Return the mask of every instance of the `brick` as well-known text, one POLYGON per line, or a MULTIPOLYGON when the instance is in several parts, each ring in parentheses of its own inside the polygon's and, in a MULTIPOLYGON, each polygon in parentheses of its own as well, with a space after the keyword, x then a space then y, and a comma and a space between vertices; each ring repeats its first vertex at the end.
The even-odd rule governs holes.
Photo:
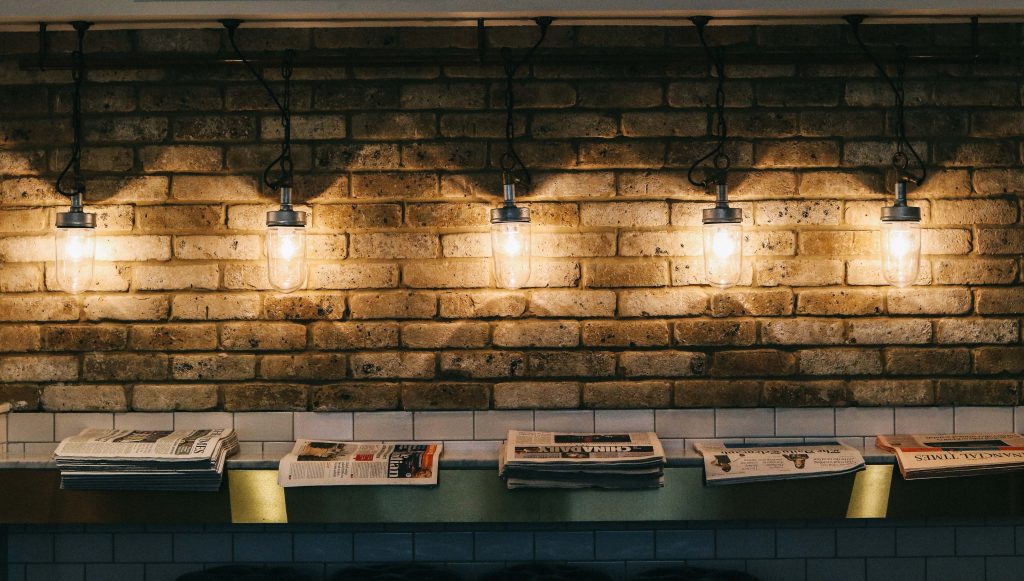
POLYGON ((879 236, 877 232, 859 231, 812 231, 800 233, 799 251, 801 255, 826 255, 824 256, 879 254, 879 236))
POLYGON ((354 382, 320 386, 312 388, 312 409, 319 412, 342 411, 368 411, 391 410, 397 409, 400 404, 400 386, 396 383, 354 382))
POLYGON ((246 411, 302 411, 307 409, 308 399, 307 387, 300 385, 274 384, 244 384, 223 386, 224 410, 233 412, 246 411))
POLYGON ((784 407, 832 407, 850 405, 850 395, 845 382, 833 380, 793 381, 776 380, 764 382, 761 402, 763 406, 784 407))
MULTIPOLYGON (((169 126, 167 118, 157 117, 140 117, 136 118, 119 117, 87 120, 83 122, 83 140, 92 143, 140 143, 161 142, 167 137, 169 126)), ((219 163, 215 163, 219 151, 215 148, 205 148, 193 149, 188 146, 147 146, 142 149, 139 154, 145 168, 150 171, 170 171, 209 168, 219 170, 219 163)))
POLYGON ((640 141, 633 142, 617 141, 604 141, 600 142, 582 142, 579 147, 579 166, 586 168, 633 168, 644 169, 654 167, 663 167, 666 154, 666 149, 664 144, 658 142, 640 141))
POLYGON ((797 351, 799 362, 799 373, 807 375, 837 375, 841 376, 862 375, 876 375, 882 373, 882 366, 881 353, 876 350, 831 348, 827 349, 809 349, 797 351))
POLYGON ((668 324, 663 321, 597 321, 593 322, 584 322, 582 330, 583 344, 588 346, 611 347, 630 347, 663 346, 670 344, 670 333, 668 324))
POLYGON ((472 203, 413 203, 406 206, 406 224, 413 227, 456 228, 471 226, 484 226, 489 224, 488 212, 490 206, 484 204, 472 203))
POLYGON ((408 286, 414 288, 476 288, 489 286, 491 277, 491 261, 476 259, 454 261, 419 261, 407 264, 403 267, 403 282, 408 286))
POLYGON ((0 353, 7 353, 39 350, 42 346, 41 327, 29 325, 5 325, 0 327, 0 353))
POLYGON ((188 260, 255 260, 261 258, 261 239, 256 236, 176 236, 174 243, 174 253, 177 258, 188 260))
POLYGON ((685 232, 645 232, 625 232, 621 233, 619 255, 624 256, 703 256, 701 233, 695 231, 685 232))
POLYGON ((168 325, 137 325, 130 328, 129 345, 132 350, 145 351, 182 351, 215 350, 217 346, 217 329, 215 325, 203 324, 193 325, 172 324, 168 325))
POLYGON ((565 377, 569 378, 586 377, 603 377, 615 375, 615 354, 608 352, 593 351, 579 352, 553 351, 535 351, 528 354, 529 375, 536 377, 565 377))
MULTIPOLYGON (((139 153, 140 159, 145 172, 188 172, 219 171, 223 165, 223 152, 219 147, 192 145, 165 145, 163 146, 147 146, 142 148, 139 153)), ((155 141, 154 137, 146 135, 142 138, 147 141, 155 141)), ((129 140, 137 139, 129 136, 129 140)))
POLYGON ((988 224, 992 225, 1016 223, 1018 218, 1018 207, 1014 200, 998 199, 1000 200, 938 200, 933 202, 932 223, 939 224, 972 225, 988 224))
MULTIPOLYGON (((220 108, 222 104, 221 88, 213 86, 176 86, 169 89, 165 87, 141 87, 139 93, 140 108, 147 111, 176 111, 209 110, 220 108)), ((167 36, 169 45, 172 41, 172 36, 167 36)), ((165 32, 171 33, 178 32, 169 30, 165 32)), ((173 49, 177 50, 176 44, 173 49)))
POLYGON ((618 133, 618 120, 615 115, 601 112, 581 112, 573 111, 569 113, 556 112, 548 113, 538 113, 534 115, 530 126, 531 136, 538 139, 560 139, 607 138, 615 137, 618 133))
POLYGON ((762 387, 760 382, 747 380, 686 380, 674 382, 674 406, 688 408, 721 407, 755 407, 760 406, 762 387))
MULTIPOLYGON (((174 120, 172 131, 172 140, 179 142, 209 142, 232 141, 252 141, 257 134, 255 120, 248 116, 224 115, 216 116, 197 116, 179 117, 174 120)), ((264 134, 269 132, 264 127, 264 134)))
POLYGON ((706 134, 707 118, 705 112, 695 112, 658 111, 654 112, 626 112, 621 115, 622 135, 630 137, 702 137, 706 134))
POLYGON ((999 374, 1003 373, 1014 374, 1024 374, 1024 347, 981 347, 974 351, 975 372, 982 374, 999 374))
POLYGON ((783 259, 781 260, 766 260, 756 265, 756 275, 759 286, 825 286, 842 284, 844 276, 844 263, 840 260, 818 259, 783 259))
POLYGON ((1018 321, 1010 319, 1003 320, 991 319, 944 319, 937 322, 936 331, 936 338, 938 343, 953 344, 1005 344, 1019 342, 1020 332, 1018 321))
POLYGON ((127 321, 151 321, 167 319, 169 311, 169 302, 166 296, 87 296, 84 301, 83 311, 85 319, 92 321, 110 320, 127 321))
POLYGON ((555 290, 539 290, 532 293, 529 306, 529 314, 542 317, 614 317, 616 299, 613 291, 555 290))
POLYGON ((618 313, 620 317, 684 316, 704 314, 708 308, 708 297, 703 291, 686 289, 654 289, 650 290, 627 290, 619 292, 618 303, 618 313))
POLYGON ((905 348, 892 348, 885 351, 885 365, 887 373, 895 375, 921 375, 934 376, 967 374, 970 369, 970 351, 966 349, 905 348))
MULTIPOLYGON (((880 260, 855 259, 847 261, 847 284, 851 286, 880 286, 889 284, 885 279, 880 260)), ((923 258, 920 264, 918 278, 913 284, 919 286, 931 284, 932 279, 930 262, 923 258)))
POLYGON ((773 140, 756 143, 754 148, 755 160, 755 167, 781 168, 786 167, 839 167, 840 151, 837 142, 821 140, 805 140, 795 141, 773 140))
POLYGON ((70 321, 79 319, 79 309, 76 299, 64 296, 35 296, 31 297, 0 297, 0 321, 70 321))
MULTIPOLYGON (((511 292, 478 291, 469 293, 457 292, 445 293, 440 296, 440 316, 444 318, 487 318, 516 317, 520 316, 525 312, 527 303, 526 298, 522 294, 511 292)), ((429 316, 434 314, 432 310, 429 316)))
POLYGON ((495 326, 493 342, 495 346, 504 347, 573 347, 580 344, 580 323, 571 321, 523 320, 510 322, 500 322, 495 326))
POLYGON ((795 356, 791 353, 772 350, 750 350, 746 351, 721 351, 714 354, 709 373, 714 376, 727 377, 784 376, 793 374, 796 368, 795 356))
POLYGON ((671 383, 662 381, 633 381, 629 382, 612 382, 590 383, 584 384, 582 395, 584 407, 600 409, 661 408, 669 407, 672 395, 671 383))
POLYGON ((641 261, 627 261, 621 260, 592 262, 587 272, 587 286, 594 288, 651 287, 666 286, 669 282, 668 263, 661 261, 648 259, 641 261))
POLYGON ((79 373, 79 364, 77 356, 69 355, 22 355, 0 357, 0 382, 8 383, 13 382, 32 382, 73 381, 78 379, 79 373))
POLYGON ((837 290, 829 289, 827 290, 810 290, 797 293, 797 299, 796 314, 809 315, 846 315, 851 316, 880 315, 883 310, 884 294, 878 290, 865 290, 849 289, 837 290))
POLYGON ((175 380, 199 381, 244 380, 255 377, 256 357, 251 355, 230 355, 221 353, 219 354, 185 355, 174 355, 171 360, 171 374, 175 380))
POLYGON ((0 212, 0 231, 5 232, 28 232, 44 230, 47 226, 46 211, 40 207, 33 209, 5 209, 0 212))
POLYGON ((140 384, 133 387, 131 393, 131 408, 135 411, 204 411, 216 409, 219 404, 219 391, 216 385, 202 384, 189 385, 185 384, 170 384, 166 385, 150 384, 140 384))
POLYGON ((403 352, 375 352, 373 353, 353 353, 349 359, 352 376, 357 379, 428 379, 433 377, 435 372, 435 359, 433 353, 403 352))
POLYGON ((410 348, 463 348, 482 347, 487 345, 489 341, 489 326, 485 323, 458 322, 454 323, 412 323, 403 325, 401 330, 402 346, 410 348))
POLYGON ((934 275, 936 284, 1009 284, 1017 281, 1018 269, 1016 261, 1012 259, 988 259, 966 258, 964 259, 942 259, 934 262, 934 275))
POLYGON ((615 256, 615 239, 613 234, 607 233, 551 234, 547 233, 538 233, 532 236, 532 257, 582 257, 615 256))
MULTIPOLYGON (((503 138, 505 134, 505 112, 442 112, 440 119, 440 132, 443 137, 452 138, 503 138)), ((515 137, 520 137, 525 134, 526 123, 524 116, 519 115, 515 116, 515 137)))
POLYGON ((443 373, 450 376, 472 378, 510 378, 524 375, 526 364, 524 355, 518 352, 496 351, 459 351, 442 353, 440 359, 440 368, 443 373))
POLYGON ((494 408, 499 409, 572 409, 580 406, 581 396, 581 387, 579 383, 573 382, 505 382, 495 384, 493 388, 494 408))
POLYGON ((375 263, 353 263, 351 264, 322 264, 313 266, 309 279, 308 285, 309 289, 354 289, 385 288, 397 286, 399 279, 399 269, 395 264, 375 263))
POLYGON ((264 303, 264 318, 272 320, 335 320, 342 319, 346 312, 344 297, 331 295, 277 295, 266 297, 264 303))
POLYGON ((753 321, 721 319, 715 320, 694 319, 690 320, 679 321, 673 324, 675 342, 680 345, 691 346, 746 346, 753 345, 756 341, 756 325, 753 321))
POLYGON ((843 342, 843 323, 838 320, 797 319, 789 320, 773 320, 763 323, 761 331, 763 344, 772 344, 789 345, 828 344, 838 344, 843 342))
POLYGON ((620 355, 619 365, 626 377, 684 377, 704 374, 708 366, 707 362, 708 358, 706 354, 681 351, 650 351, 646 352, 625 352, 620 355))
MULTIPOLYGON (((922 254, 968 254, 971 250, 971 231, 963 230, 939 229, 924 229, 922 233, 922 254)), ((979 231, 980 237, 984 237, 985 230, 979 231)), ((979 240, 979 245, 983 248, 983 244, 979 240)), ((984 250, 979 250, 984 254, 984 250)))
POLYGON ((995 314, 1024 314, 1024 288, 1012 288, 997 288, 979 289, 975 290, 976 298, 976 308, 978 313, 986 315, 995 314))
POLYGON ((344 379, 347 375, 346 355, 332 353, 330 354, 273 355, 264 356, 260 362, 260 376, 267 379, 286 380, 335 380, 344 379))
POLYGON ((414 233, 371 233, 352 235, 351 258, 389 259, 404 258, 437 258, 440 253, 440 243, 437 235, 414 233))
POLYGON ((43 388, 41 403, 44 410, 55 412, 124 412, 129 408, 124 386, 118 385, 48 385, 43 388))
POLYGON ((480 410, 490 408, 491 386, 487 384, 477 383, 403 383, 401 390, 402 407, 406 410, 460 410, 465 409, 480 410))
POLYGON ((723 291, 713 294, 711 307, 713 316, 718 317, 741 316, 745 315, 754 316, 778 316, 789 315, 793 313, 794 296, 791 290, 784 289, 757 291, 723 291))
POLYGON ((628 108, 633 109, 655 107, 662 104, 663 99, 661 83, 632 81, 620 82, 606 82, 585 82, 578 85, 578 99, 577 106, 585 108, 628 108))
POLYGON ((216 289, 219 283, 220 273, 217 264, 204 265, 158 266, 142 265, 134 267, 132 271, 132 288, 136 290, 161 290, 216 289))
POLYGON ((33 411, 38 409, 40 405, 41 388, 35 385, 29 384, 5 383, 0 386, 0 402, 9 403, 14 411, 33 411))
POLYGON ((144 354, 126 353, 86 353, 84 357, 82 376, 85 381, 135 381, 144 380, 148 381, 166 379, 168 375, 168 355, 151 353, 144 354))
POLYGON ((0 293, 15 293, 36 291, 42 289, 42 271, 39 265, 31 264, 0 264, 0 293))
POLYGON ((951 405, 968 406, 972 405, 991 406, 997 406, 1016 405, 1020 403, 1021 390, 1019 381, 1015 380, 983 379, 944 379, 938 381, 936 385, 936 403, 940 405, 951 405))
MULTIPOLYGON (((330 114, 300 114, 292 116, 292 138, 299 141, 316 140, 336 140, 343 139, 346 135, 346 125, 344 115, 330 114)), ((261 137, 265 140, 278 140, 283 138, 283 130, 278 117, 263 117, 261 121, 261 137)))
POLYGON ((605 202, 601 203, 582 203, 580 207, 580 214, 581 224, 585 226, 624 227, 662 226, 669 224, 669 213, 668 204, 664 202, 605 202))
POLYGON ((970 311, 972 302, 971 292, 966 289, 889 289, 888 294, 887 307, 890 314, 913 315, 933 315, 944 314, 955 315, 964 314, 970 311))
POLYGON ((41 262, 54 258, 55 247, 53 238, 48 236, 21 236, 9 238, 0 239, 0 260, 7 262, 41 262))
POLYGON ((374 349, 398 346, 399 327, 396 323, 386 322, 378 323, 374 322, 358 323, 353 322, 335 323, 317 323, 312 326, 312 345, 318 349, 339 350, 374 349))
POLYGON ((318 205, 313 208, 314 223, 320 228, 331 230, 366 228, 379 228, 396 227, 402 224, 402 207, 397 204, 344 204, 340 205, 318 205))
POLYGON ((100 351, 124 349, 127 343, 128 332, 126 328, 104 325, 50 325, 41 328, 41 346, 44 351, 100 351))
POLYGON ((1024 229, 978 229, 978 249, 981 254, 1010 254, 1019 255, 1024 254, 1024 229))
POLYGON ((851 344, 870 345, 926 344, 932 341, 932 321, 921 319, 897 319, 883 318, 881 319, 859 319, 849 321, 847 329, 847 342, 851 344))
POLYGON ((226 201, 253 202, 260 196, 255 183, 251 178, 239 176, 212 176, 190 175, 175 175, 172 182, 171 193, 175 200, 202 202, 222 202, 226 201))
POLYGON ((220 338, 221 348, 228 350, 295 350, 304 348, 306 344, 306 327, 300 324, 279 322, 271 323, 248 323, 229 323, 222 325, 220 338))
POLYGON ((351 128, 351 134, 354 139, 361 140, 416 140, 434 137, 437 133, 437 121, 434 113, 402 113, 390 112, 388 113, 360 113, 352 115, 351 128))
POLYGON ((349 301, 352 319, 381 319, 385 318, 408 319, 431 318, 437 313, 437 298, 433 293, 411 292, 396 292, 379 293, 358 293, 351 295, 349 301))
POLYGON ((171 318, 175 320, 214 320, 255 319, 259 317, 260 309, 260 297, 255 294, 243 293, 241 294, 175 294, 171 303, 171 318))
POLYGON ((849 383, 851 402, 862 406, 922 405, 930 405, 936 403, 934 389, 930 380, 909 380, 877 379, 875 380, 856 380, 849 383))

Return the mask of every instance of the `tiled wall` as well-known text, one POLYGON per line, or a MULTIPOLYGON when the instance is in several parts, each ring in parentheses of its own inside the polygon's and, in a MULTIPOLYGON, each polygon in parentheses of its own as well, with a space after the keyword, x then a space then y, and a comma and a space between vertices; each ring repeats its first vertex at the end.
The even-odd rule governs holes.
POLYGON ((532 561, 572 562, 599 569, 619 579, 659 566, 683 564, 748 571, 763 581, 1019 581, 1024 567, 1024 521, 883 522, 879 521, 763 523, 675 523, 654 527, 647 525, 502 526, 362 527, 325 526, 137 527, 69 526, 57 528, 9 526, 8 581, 172 581, 178 574, 224 563, 291 564, 319 579, 354 563, 413 561, 427 562, 455 570, 468 580, 509 563, 532 561))

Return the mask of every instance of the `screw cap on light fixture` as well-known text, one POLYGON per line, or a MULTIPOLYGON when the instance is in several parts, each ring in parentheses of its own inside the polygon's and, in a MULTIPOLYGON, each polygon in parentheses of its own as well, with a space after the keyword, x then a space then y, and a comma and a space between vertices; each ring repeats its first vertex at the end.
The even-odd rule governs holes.
POLYGON ((490 212, 490 221, 493 224, 508 223, 526 223, 530 222, 530 215, 529 208, 510 205, 491 209, 490 212))
POLYGON ((289 209, 282 209, 274 211, 267 212, 267 227, 305 227, 306 223, 306 217, 307 213, 303 211, 297 211, 289 209))
POLYGON ((901 181, 896 184, 896 198, 893 206, 881 207, 881 220, 884 222, 921 222, 921 212, 920 207, 907 206, 907 186, 906 182, 901 181))
POLYGON ((738 208, 734 208, 727 206, 716 206, 716 207, 703 210, 703 224, 742 223, 742 209, 738 208))
POLYGON ((73 210, 68 212, 61 212, 56 215, 56 227, 61 228, 96 228, 96 214, 92 213, 87 213, 80 210, 73 210))

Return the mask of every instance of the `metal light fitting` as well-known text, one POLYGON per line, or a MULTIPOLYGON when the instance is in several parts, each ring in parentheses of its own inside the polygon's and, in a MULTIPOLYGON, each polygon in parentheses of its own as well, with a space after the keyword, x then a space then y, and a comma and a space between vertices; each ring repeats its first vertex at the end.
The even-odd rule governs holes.
POLYGON ((717 224, 742 223, 742 209, 730 207, 728 203, 727 190, 727 186, 721 183, 717 185, 717 195, 716 204, 713 208, 703 209, 703 224, 717 224))
POLYGON ((307 212, 299 211, 293 209, 291 201, 291 187, 286 186, 280 188, 280 209, 273 211, 267 212, 267 226, 274 227, 306 227, 307 212))
POLYGON ((884 222, 921 222, 921 209, 917 207, 907 205, 907 182, 901 181, 895 185, 896 198, 893 206, 886 206, 881 209, 881 220, 884 222))

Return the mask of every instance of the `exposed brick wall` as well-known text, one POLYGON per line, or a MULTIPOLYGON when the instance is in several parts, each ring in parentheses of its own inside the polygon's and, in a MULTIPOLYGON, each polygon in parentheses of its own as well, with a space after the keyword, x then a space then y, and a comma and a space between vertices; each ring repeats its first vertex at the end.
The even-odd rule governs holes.
MULTIPOLYGON (((878 209, 888 194, 892 96, 870 66, 727 66, 734 197, 746 215, 746 271, 743 286, 720 292, 701 285, 700 211, 710 198, 686 182, 686 167, 710 145, 708 104, 713 86, 703 67, 536 64, 519 91, 521 154, 536 180, 523 197, 535 215, 534 278, 522 292, 493 289, 486 220, 500 193, 496 161, 503 149, 502 72, 498 66, 300 69, 295 83, 296 195, 312 216, 308 287, 289 296, 269 292, 262 255, 263 213, 274 205, 275 192, 260 191, 258 175, 277 150, 278 120, 261 88, 240 69, 93 71, 85 98, 89 203, 100 219, 96 289, 77 297, 53 290, 53 214, 67 202, 51 186, 70 149, 69 72, 19 70, 16 59, 36 49, 33 34, 0 35, 0 386, 0 398, 51 411, 482 409, 865 405, 1008 405, 1020 402, 1024 354, 1020 329, 1024 303, 1021 281, 1024 118, 1018 69, 1011 66, 911 66, 907 83, 908 133, 928 160, 932 176, 910 199, 923 209, 925 232, 920 286, 898 290, 882 284, 877 262, 878 209)), ((241 30, 247 50, 476 46, 471 29, 241 30)), ((220 31, 118 31, 89 34, 95 52, 217 51, 225 44, 220 31)), ((694 46, 693 28, 554 28, 552 46, 694 46)), ((715 27, 712 41, 817 50, 851 42, 843 27, 715 27)), ((947 46, 969 44, 966 25, 865 28, 873 42, 947 46)), ((1019 46, 1020 30, 1012 25, 980 28, 985 45, 1019 46)), ((495 29, 494 45, 526 45, 524 30, 495 29)), ((54 50, 67 50, 68 36, 54 35, 54 50)))

